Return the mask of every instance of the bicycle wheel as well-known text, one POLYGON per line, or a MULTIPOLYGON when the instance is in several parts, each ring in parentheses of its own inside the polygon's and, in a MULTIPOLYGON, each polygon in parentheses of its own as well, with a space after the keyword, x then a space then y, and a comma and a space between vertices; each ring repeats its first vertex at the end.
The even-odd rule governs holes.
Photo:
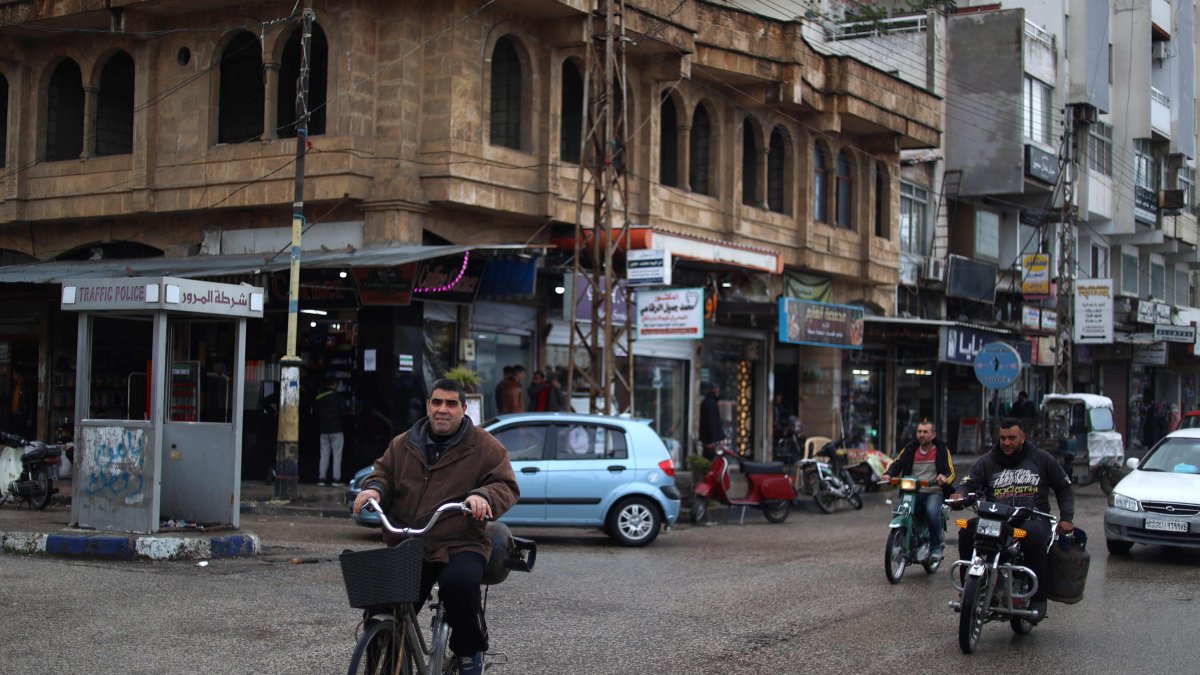
POLYGON ((374 620, 369 624, 360 637, 353 652, 348 673, 350 675, 389 675, 397 672, 407 675, 413 673, 410 653, 402 634, 402 626, 398 627, 394 618, 388 617, 374 620))
POLYGON ((453 655, 449 648, 449 639, 450 627, 441 616, 440 610, 435 616, 431 632, 430 651, 428 664, 431 675, 443 675, 450 672, 454 662, 453 655))

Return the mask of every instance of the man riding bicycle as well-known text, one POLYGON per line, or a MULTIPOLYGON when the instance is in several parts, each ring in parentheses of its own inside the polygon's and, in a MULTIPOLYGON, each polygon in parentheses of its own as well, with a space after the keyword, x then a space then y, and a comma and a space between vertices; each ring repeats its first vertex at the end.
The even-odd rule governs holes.
MULTIPOLYGON (((428 416, 392 440, 382 457, 374 462, 374 471, 363 480, 363 487, 352 508, 357 515, 370 497, 379 500, 391 520, 401 526, 409 526, 447 501, 464 500, 471 510, 472 518, 442 518, 423 539, 424 555, 421 599, 427 598, 435 581, 452 631, 450 643, 462 675, 482 674, 482 658, 488 647, 487 628, 483 618, 480 587, 491 544, 485 534, 485 520, 499 517, 517 501, 519 490, 506 448, 488 432, 476 426, 465 415, 465 391, 457 381, 442 379, 435 383, 427 404, 428 416)), ((385 532, 385 540, 390 546, 398 543, 397 537, 385 532)))
POLYGON ((951 454, 946 444, 937 439, 933 424, 926 419, 917 424, 916 440, 903 447, 882 478, 889 479, 905 475, 911 475, 928 482, 928 487, 922 487, 917 494, 917 508, 922 509, 928 525, 931 561, 940 561, 943 556, 943 535, 941 525, 941 511, 945 489, 953 483, 955 475, 951 454))

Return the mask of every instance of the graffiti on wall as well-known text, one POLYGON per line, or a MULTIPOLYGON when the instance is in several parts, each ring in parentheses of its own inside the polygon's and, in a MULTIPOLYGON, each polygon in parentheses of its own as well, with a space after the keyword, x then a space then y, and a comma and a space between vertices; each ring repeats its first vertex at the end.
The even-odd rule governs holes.
POLYGON ((144 487, 145 483, 146 434, 144 430, 119 427, 84 427, 83 455, 81 465, 82 491, 86 494, 100 497, 122 499, 126 505, 142 502, 145 497, 144 487))

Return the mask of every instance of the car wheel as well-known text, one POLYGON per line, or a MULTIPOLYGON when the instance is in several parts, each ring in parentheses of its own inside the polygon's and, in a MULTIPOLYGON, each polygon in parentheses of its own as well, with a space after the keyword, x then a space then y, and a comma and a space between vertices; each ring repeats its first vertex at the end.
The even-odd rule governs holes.
POLYGON ((635 547, 649 545, 657 536, 661 526, 661 517, 656 506, 649 499, 642 497, 630 497, 617 503, 610 512, 607 521, 608 533, 622 545, 635 547))
POLYGON ((1108 539, 1106 541, 1107 548, 1110 554, 1115 555, 1126 555, 1131 551, 1133 544, 1132 542, 1108 539))

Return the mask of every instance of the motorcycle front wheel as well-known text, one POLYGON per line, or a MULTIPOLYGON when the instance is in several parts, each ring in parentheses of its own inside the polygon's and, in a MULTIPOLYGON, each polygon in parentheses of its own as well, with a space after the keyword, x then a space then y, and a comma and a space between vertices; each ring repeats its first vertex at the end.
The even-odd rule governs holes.
POLYGON ((30 496, 31 507, 38 510, 42 510, 49 504, 52 490, 50 476, 46 469, 38 469, 33 472, 32 479, 32 487, 30 496))
POLYGON ((970 654, 974 651, 988 613, 990 601, 989 585, 987 581, 987 576, 981 577, 969 576, 964 586, 961 602, 959 633, 959 642, 961 651, 965 654, 970 654))
POLYGON ((907 566, 905 552, 905 544, 907 537, 907 531, 902 527, 890 529, 886 544, 885 553, 885 573, 888 581, 893 584, 898 584, 903 577, 907 566))

